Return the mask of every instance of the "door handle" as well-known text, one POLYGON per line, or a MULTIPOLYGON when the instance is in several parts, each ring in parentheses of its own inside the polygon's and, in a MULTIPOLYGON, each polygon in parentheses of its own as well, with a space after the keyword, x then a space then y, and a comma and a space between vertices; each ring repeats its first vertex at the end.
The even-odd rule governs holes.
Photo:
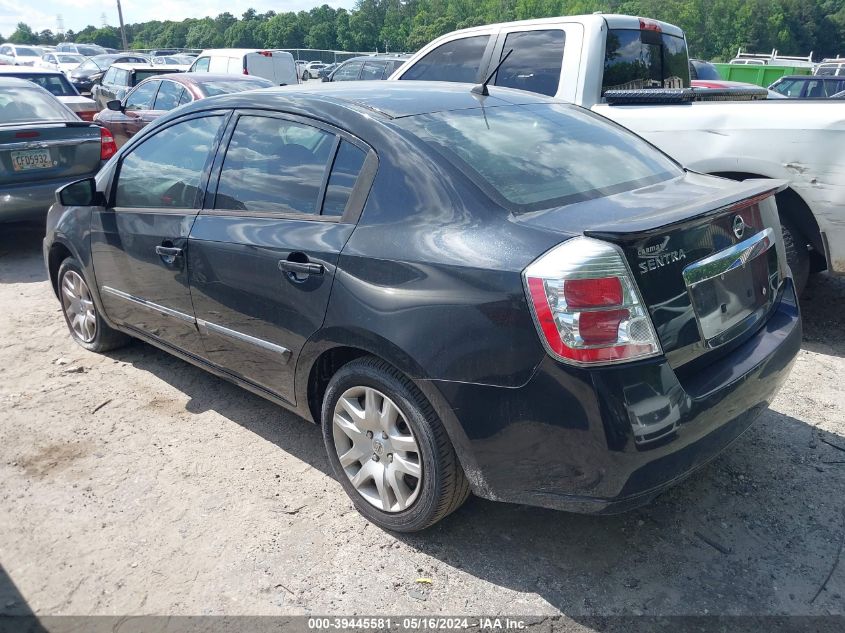
POLYGON ((324 268, 322 264, 298 262, 287 260, 279 260, 278 265, 279 269, 283 271, 301 275, 322 275, 324 272, 324 268))
POLYGON ((155 248, 155 252, 159 255, 163 257, 175 258, 181 255, 183 252, 181 248, 162 246, 164 245, 157 245, 155 248))

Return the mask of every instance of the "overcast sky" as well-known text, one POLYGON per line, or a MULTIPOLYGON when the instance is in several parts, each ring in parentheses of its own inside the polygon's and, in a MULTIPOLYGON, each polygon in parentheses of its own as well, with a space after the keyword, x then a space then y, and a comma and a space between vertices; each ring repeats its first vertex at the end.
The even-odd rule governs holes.
MULTIPOLYGON (((253 8, 260 13, 272 10, 278 12, 306 10, 323 4, 350 9, 354 4, 354 0, 128 0, 121 0, 125 23, 133 23, 154 20, 180 20, 190 17, 196 18, 211 16, 227 11, 238 17, 248 9, 253 8)), ((115 26, 119 24, 115 0, 0 0, 0 34, 7 37, 15 30, 18 22, 26 22, 37 32, 47 29, 57 32, 57 16, 61 15, 64 21, 64 28, 78 31, 90 24, 100 27, 104 11, 108 24, 115 26)))

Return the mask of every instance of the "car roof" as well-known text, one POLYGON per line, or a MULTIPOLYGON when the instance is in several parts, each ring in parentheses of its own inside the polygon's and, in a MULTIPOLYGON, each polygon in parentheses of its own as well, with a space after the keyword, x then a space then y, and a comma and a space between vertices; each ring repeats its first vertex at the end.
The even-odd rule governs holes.
POLYGON ((409 56, 387 55, 382 54, 378 55, 365 55, 353 57, 338 63, 338 65, 352 61, 372 61, 376 60, 391 61, 397 61, 404 62, 411 58, 409 56))
POLYGON ((284 53, 290 55, 290 53, 281 49, 265 48, 258 49, 238 48, 225 48, 223 49, 207 49, 202 51, 198 56, 211 56, 215 55, 219 56, 236 57, 248 54, 261 52, 284 53))
POLYGON ((843 81, 843 76, 827 75, 787 75, 778 79, 778 81, 785 80, 799 80, 812 81, 816 80, 829 81, 843 81))
POLYGON ((170 66, 161 65, 157 66, 147 63, 123 62, 111 64, 114 67, 123 70, 166 70, 175 68, 172 65, 170 66))
POLYGON ((555 99, 534 93, 490 86, 490 96, 484 97, 471 92, 472 84, 414 81, 360 81, 313 84, 301 84, 219 96, 199 103, 221 107, 244 107, 244 101, 249 100, 249 107, 278 107, 283 99, 302 109, 308 109, 309 104, 330 103, 341 106, 366 109, 392 119, 427 113, 477 108, 482 105, 491 106, 526 104, 555 103, 555 99))
MULTIPOLYGON (((264 82, 273 85, 270 81, 255 75, 244 75, 225 73, 185 72, 171 72, 150 77, 145 79, 144 82, 154 79, 160 79, 164 78, 185 85, 200 85, 217 81, 231 81, 264 82)), ((166 67, 173 70, 173 65, 166 67)), ((149 67, 143 67, 144 70, 149 67)))

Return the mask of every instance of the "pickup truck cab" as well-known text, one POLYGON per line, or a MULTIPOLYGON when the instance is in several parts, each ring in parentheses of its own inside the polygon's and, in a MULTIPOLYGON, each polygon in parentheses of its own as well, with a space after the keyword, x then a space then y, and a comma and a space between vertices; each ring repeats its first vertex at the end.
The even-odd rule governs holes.
POLYGON ((691 170, 740 180, 763 177, 788 180, 788 187, 777 198, 789 259, 798 287, 802 288, 810 271, 827 269, 845 275, 845 136, 845 117, 836 101, 761 100, 745 101, 692 101, 689 92, 645 93, 654 89, 684 89, 690 85, 687 46, 683 30, 670 24, 631 16, 598 14, 540 19, 481 26, 445 34, 422 48, 391 76, 390 80, 425 80, 479 83, 491 73, 507 52, 513 51, 489 83, 552 96, 590 109, 636 132, 691 170), (610 101, 605 94, 608 90, 627 91, 637 99, 610 101))

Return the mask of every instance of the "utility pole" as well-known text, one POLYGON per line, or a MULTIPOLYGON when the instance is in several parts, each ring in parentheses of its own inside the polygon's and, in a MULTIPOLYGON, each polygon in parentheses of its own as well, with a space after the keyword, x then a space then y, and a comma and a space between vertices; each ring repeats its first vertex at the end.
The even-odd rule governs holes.
POLYGON ((117 6, 119 18, 120 29, 123 49, 128 51, 128 45, 126 37, 124 23, 120 1, 121 0, 117 0, 117 6))

